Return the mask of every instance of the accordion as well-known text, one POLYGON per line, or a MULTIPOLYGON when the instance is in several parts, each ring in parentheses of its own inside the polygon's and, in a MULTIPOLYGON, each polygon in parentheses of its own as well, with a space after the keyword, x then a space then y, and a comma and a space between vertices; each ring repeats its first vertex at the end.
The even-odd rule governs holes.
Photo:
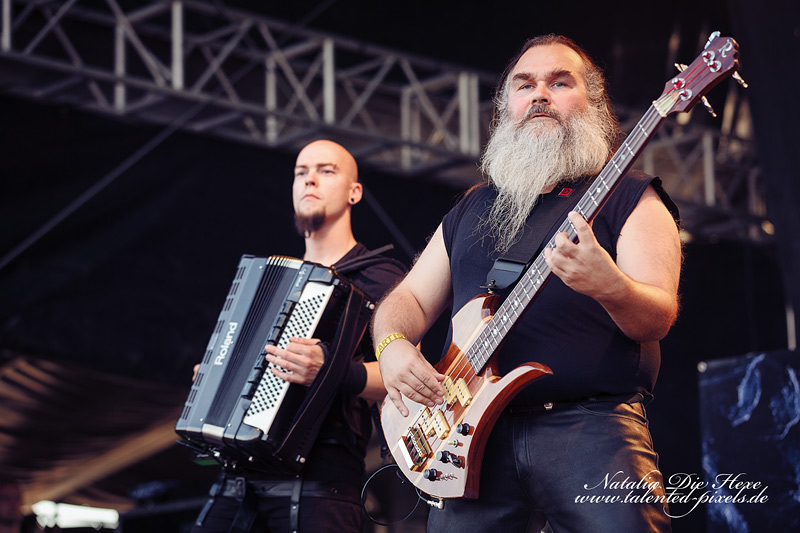
POLYGON ((263 258, 245 255, 241 259, 231 287, 175 429, 185 443, 229 466, 245 464, 253 468, 269 465, 290 472, 300 472, 370 319, 375 304, 348 280, 330 268, 288 257, 274 256, 263 258), (292 337, 318 338, 329 345, 329 353, 314 382, 310 387, 289 383, 274 375, 271 364, 265 360, 265 346, 269 344, 284 348, 292 337))

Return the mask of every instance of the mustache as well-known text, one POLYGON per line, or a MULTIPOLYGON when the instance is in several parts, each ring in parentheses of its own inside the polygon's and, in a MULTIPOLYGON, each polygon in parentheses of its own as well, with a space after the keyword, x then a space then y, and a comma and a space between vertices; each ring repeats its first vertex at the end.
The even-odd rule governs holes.
POLYGON ((560 123, 563 123, 563 118, 561 114, 547 105, 541 104, 534 105, 527 111, 518 125, 521 126, 523 125, 537 115, 545 115, 556 120, 560 123))

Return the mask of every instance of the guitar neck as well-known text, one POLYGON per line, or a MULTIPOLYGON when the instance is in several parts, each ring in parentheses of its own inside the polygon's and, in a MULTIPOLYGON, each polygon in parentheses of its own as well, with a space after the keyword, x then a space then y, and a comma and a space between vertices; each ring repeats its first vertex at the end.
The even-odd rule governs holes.
MULTIPOLYGON (((538 295, 553 273, 546 264, 543 251, 535 259, 506 299, 493 316, 476 341, 465 354, 476 373, 480 372, 524 312, 538 295)), ((650 107, 577 204, 574 210, 580 214, 588 221, 593 220, 617 186, 621 178, 629 169, 663 121, 666 115, 659 108, 660 101, 656 101, 650 107)), ((565 232, 573 242, 577 241, 577 234, 574 227, 569 220, 565 219, 556 233, 565 232)), ((555 233, 546 246, 555 249, 555 233)))

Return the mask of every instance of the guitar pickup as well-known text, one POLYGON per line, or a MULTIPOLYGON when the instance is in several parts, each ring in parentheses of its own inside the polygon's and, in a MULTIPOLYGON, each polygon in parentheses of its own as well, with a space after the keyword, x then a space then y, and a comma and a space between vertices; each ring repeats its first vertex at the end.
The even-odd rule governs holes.
POLYGON ((431 437, 435 435, 442 440, 446 438, 450 432, 450 426, 442 410, 436 409, 432 414, 429 408, 425 408, 419 418, 419 425, 426 436, 431 437))
POLYGON ((466 383, 463 378, 458 378, 455 382, 448 376, 441 382, 445 392, 445 399, 448 405, 453 405, 457 399, 464 408, 471 403, 473 397, 466 383))

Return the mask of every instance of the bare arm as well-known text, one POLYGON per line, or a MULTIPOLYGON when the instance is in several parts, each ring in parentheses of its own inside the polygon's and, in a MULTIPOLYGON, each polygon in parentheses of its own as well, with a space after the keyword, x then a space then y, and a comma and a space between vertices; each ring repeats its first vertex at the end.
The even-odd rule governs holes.
POLYGON ((377 361, 365 362, 364 365, 367 371, 367 381, 364 389, 359 395, 359 397, 369 400, 379 402, 383 400, 387 393, 383 383, 378 362, 377 361))
POLYGON ((556 237, 556 250, 546 249, 545 253, 548 266, 569 287, 598 301, 624 333, 633 339, 642 342, 658 340, 665 336, 678 314, 678 287, 681 264, 681 248, 677 229, 672 217, 654 190, 649 186, 622 229, 617 245, 617 262, 598 244, 590 227, 580 215, 571 212, 569 216, 577 231, 579 244, 572 243, 564 233, 556 237))
POLYGON ((377 343, 392 333, 402 333, 407 339, 394 340, 383 351, 380 357, 380 370, 388 396, 401 413, 406 416, 408 411, 402 400, 403 395, 413 401, 431 406, 442 402, 443 390, 439 383, 444 377, 433 368, 416 347, 424 334, 450 302, 451 294, 451 283, 449 263, 440 226, 409 273, 399 285, 385 297, 377 309, 373 323, 373 340, 377 343))

